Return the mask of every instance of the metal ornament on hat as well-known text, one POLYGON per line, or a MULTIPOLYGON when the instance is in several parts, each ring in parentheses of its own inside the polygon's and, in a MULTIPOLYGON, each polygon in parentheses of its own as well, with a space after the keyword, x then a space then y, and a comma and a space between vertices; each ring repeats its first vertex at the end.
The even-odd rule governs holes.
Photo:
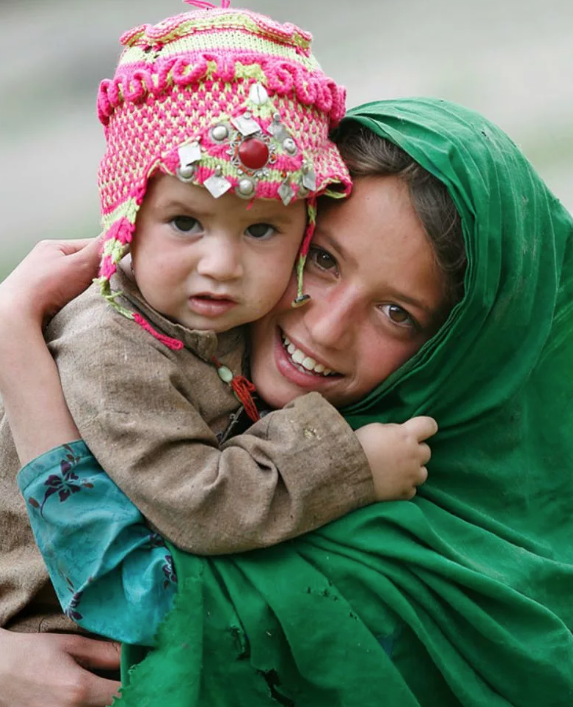
MULTIPOLYGON (((235 193, 242 198, 249 199, 254 197, 258 182, 269 176, 269 169, 277 162, 277 150, 281 147, 288 156, 295 157, 299 151, 296 141, 282 122, 280 113, 274 113, 266 132, 252 113, 262 107, 271 111, 273 107, 266 89, 261 83, 255 83, 250 87, 248 99, 249 107, 242 113, 234 117, 228 122, 219 122, 210 129, 209 134, 212 141, 219 144, 229 143, 228 151, 229 161, 237 171, 238 179, 235 193)), ((181 181, 190 183, 194 181, 197 165, 201 160, 202 155, 198 140, 179 150, 180 165, 176 172, 181 181)), ((204 181, 204 185, 214 198, 218 198, 227 192, 233 185, 223 174, 223 168, 220 164, 213 175, 204 181)), ((302 169, 302 178, 298 186, 298 195, 303 198, 316 189, 316 175, 313 166, 306 162, 302 169)), ((283 203, 288 206, 296 195, 290 176, 286 174, 277 191, 283 203)))
POLYGON ((196 172, 196 165, 201 160, 202 154, 199 141, 197 140, 189 144, 183 146, 178 149, 178 153, 180 164, 176 171, 177 176, 182 182, 187 183, 193 182, 196 172))
MULTIPOLYGON (((228 121, 218 123, 209 130, 211 141, 223 145, 228 142, 227 154, 238 175, 238 180, 235 192, 240 198, 251 199, 255 196, 258 182, 269 175, 269 165, 276 164, 278 145, 282 147, 285 153, 292 157, 297 155, 299 150, 295 140, 283 123, 279 112, 273 113, 271 122, 265 132, 252 113, 262 107, 268 109, 273 107, 266 89, 261 83, 255 83, 250 87, 248 100, 252 107, 228 121)), ((308 223, 296 266, 297 284, 297 295, 291 306, 299 307, 307 303, 311 296, 303 293, 303 272, 316 222, 316 201, 317 177, 313 164, 306 160, 301 167, 301 179, 295 192, 290 176, 286 174, 277 191, 283 203, 288 207, 297 193, 302 198, 308 198, 308 223)), ((182 182, 193 182, 196 174, 197 164, 201 161, 202 153, 199 140, 179 148, 180 165, 176 173, 182 182)), ((231 190, 232 184, 223 174, 223 165, 218 165, 214 173, 202 183, 215 199, 231 190)))

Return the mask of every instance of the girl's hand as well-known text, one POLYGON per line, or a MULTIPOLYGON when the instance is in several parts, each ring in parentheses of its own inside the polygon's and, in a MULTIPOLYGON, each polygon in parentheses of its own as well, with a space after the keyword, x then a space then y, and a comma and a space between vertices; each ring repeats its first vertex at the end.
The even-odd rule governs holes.
POLYGON ((110 705, 120 686, 119 682, 99 677, 89 670, 93 669, 115 671, 119 669, 120 655, 118 645, 74 635, 16 633, 0 629, 0 707, 103 707, 110 705))
POLYGON ((66 304, 86 289, 96 275, 100 257, 101 245, 100 239, 84 239, 80 240, 44 241, 38 243, 30 253, 0 285, 0 320, 8 326, 10 322, 24 318, 41 326, 45 319, 52 316, 66 304))

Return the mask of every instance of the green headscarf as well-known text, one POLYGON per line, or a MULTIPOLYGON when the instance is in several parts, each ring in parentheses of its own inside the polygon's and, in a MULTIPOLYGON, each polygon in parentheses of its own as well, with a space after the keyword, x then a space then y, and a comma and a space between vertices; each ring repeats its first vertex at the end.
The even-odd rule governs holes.
POLYGON ((200 558, 173 551, 180 583, 178 603, 161 628, 159 646, 133 673, 123 704, 169 707, 336 707, 495 706, 536 707, 572 707, 573 695, 573 221, 506 134, 474 112, 441 100, 407 99, 366 104, 346 116, 397 144, 446 185, 462 218, 468 257, 465 297, 436 336, 366 399, 344 412, 353 427, 376 421, 401 421, 418 414, 434 415, 441 431, 433 438, 429 480, 413 502, 389 502, 372 505, 305 537, 266 550, 225 558, 200 558))

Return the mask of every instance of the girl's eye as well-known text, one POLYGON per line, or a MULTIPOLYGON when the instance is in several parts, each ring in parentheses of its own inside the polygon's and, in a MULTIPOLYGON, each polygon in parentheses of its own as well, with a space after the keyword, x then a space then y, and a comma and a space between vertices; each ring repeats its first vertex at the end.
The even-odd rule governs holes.
POLYGON ((327 251, 317 247, 311 247, 309 251, 309 256, 312 262, 321 270, 331 270, 337 267, 337 260, 327 251))
POLYGON ((389 320, 395 324, 402 327, 411 327, 416 328, 416 323, 409 313, 404 309, 398 305, 394 304, 387 304, 379 306, 380 308, 389 320))
POLYGON ((262 240, 270 237, 277 231, 274 227, 268 224, 264 223, 257 223, 250 226, 246 229, 246 233, 252 238, 262 240))
POLYGON ((201 226, 200 222, 196 219, 192 217, 188 216, 177 216, 170 220, 176 230, 186 235, 200 233, 201 231, 201 226))

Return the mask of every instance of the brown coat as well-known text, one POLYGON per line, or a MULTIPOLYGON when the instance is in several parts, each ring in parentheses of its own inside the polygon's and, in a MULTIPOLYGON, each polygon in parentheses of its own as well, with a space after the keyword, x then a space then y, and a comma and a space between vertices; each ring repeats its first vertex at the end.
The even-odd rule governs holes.
MULTIPOLYGON (((341 415, 318 394, 305 395, 283 410, 272 412, 250 428, 247 433, 231 438, 220 447, 216 433, 222 432, 239 406, 230 388, 221 381, 210 359, 214 355, 235 372, 240 370, 244 352, 244 331, 237 329, 218 336, 211 332, 190 331, 169 321, 143 303, 134 285, 121 275, 119 284, 125 295, 122 304, 140 311, 152 325, 167 335, 183 340, 186 348, 174 352, 108 306, 93 288, 67 307, 52 322, 46 334, 58 363, 66 399, 82 436, 100 464, 161 534, 183 549, 198 554, 220 554, 267 546, 309 531, 374 500, 371 473, 359 442, 341 415)), ((40 556, 34 544, 23 503, 16 489, 17 459, 6 420, 0 422, 0 625, 31 631, 69 629, 71 625, 60 614, 40 556)))

